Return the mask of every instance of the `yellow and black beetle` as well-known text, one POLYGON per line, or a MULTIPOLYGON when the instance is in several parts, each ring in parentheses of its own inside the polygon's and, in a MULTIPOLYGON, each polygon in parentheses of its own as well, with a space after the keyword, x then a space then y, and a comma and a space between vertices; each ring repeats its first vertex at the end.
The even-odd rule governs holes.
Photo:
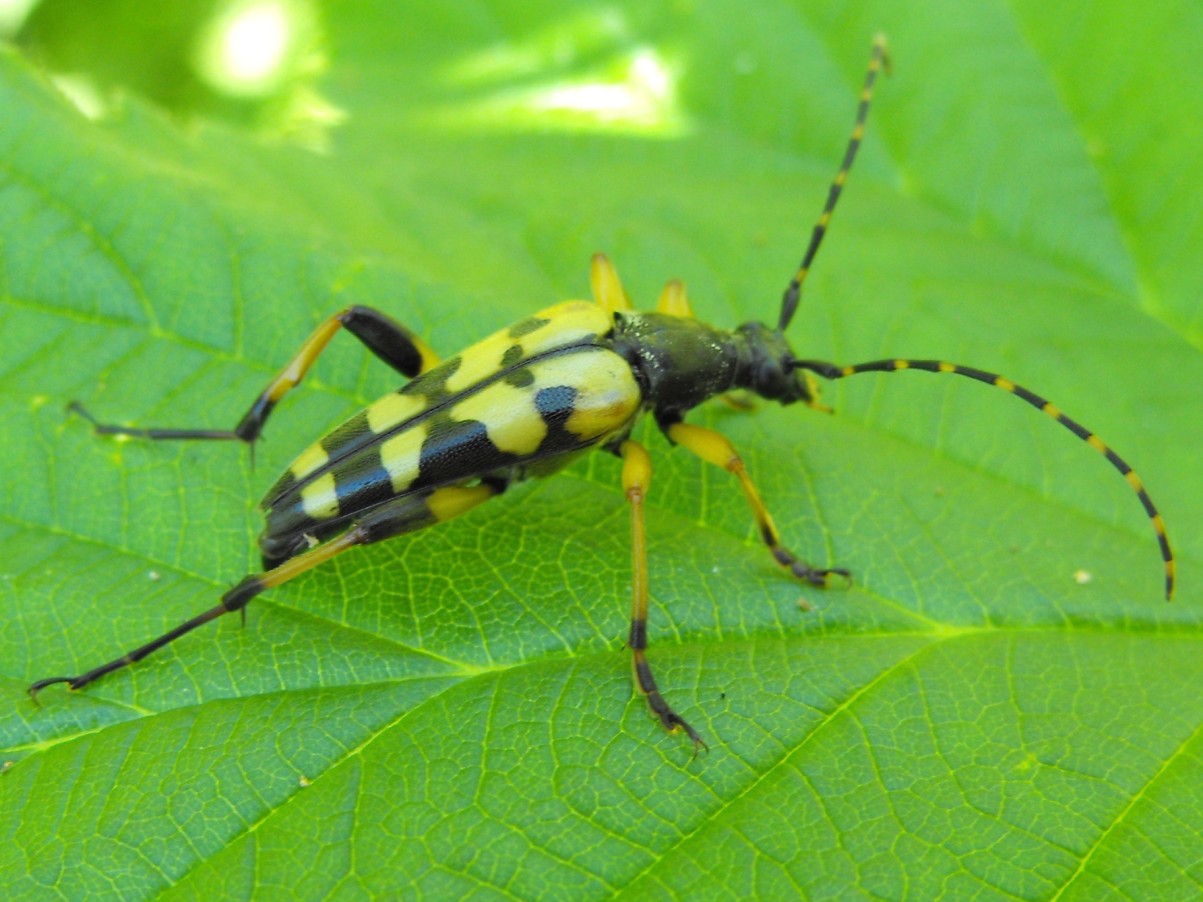
POLYGON ((121 657, 78 676, 41 679, 30 686, 31 695, 59 681, 77 689, 130 664, 225 613, 244 610, 250 600, 354 546, 373 543, 452 519, 505 490, 510 483, 553 473, 587 450, 600 447, 623 458, 622 479, 633 516, 633 605, 629 638, 636 685, 666 730, 686 732, 697 748, 705 745, 699 734, 661 697, 646 659, 648 591, 643 505, 652 470, 646 450, 628 437, 639 416, 650 412, 669 441, 732 473, 740 481, 763 539, 777 562, 797 577, 819 587, 849 571, 811 567, 786 549, 734 447, 719 433, 683 422, 684 415, 706 400, 739 389, 785 404, 801 402, 821 410, 814 375, 833 380, 865 372, 915 369, 966 376, 1006 390, 1043 411, 1101 452, 1128 480, 1151 519, 1164 558, 1166 598, 1173 592, 1174 562, 1160 515, 1133 470, 1098 438, 1041 397, 996 374, 933 360, 885 360, 846 366, 795 357, 784 336, 860 143, 876 76, 886 61, 884 39, 876 40, 851 139, 802 262, 786 290, 776 327, 751 322, 727 332, 694 319, 681 282, 668 283, 654 312, 634 312, 611 263, 601 254, 592 259, 591 282, 595 302, 571 301, 546 308, 442 362, 416 335, 372 308, 353 306, 324 321, 233 430, 139 429, 93 423, 99 433, 162 439, 232 439, 254 444, 277 401, 300 381, 335 333, 344 328, 411 382, 378 400, 300 454, 262 500, 268 523, 259 541, 265 572, 242 579, 215 607, 121 657))

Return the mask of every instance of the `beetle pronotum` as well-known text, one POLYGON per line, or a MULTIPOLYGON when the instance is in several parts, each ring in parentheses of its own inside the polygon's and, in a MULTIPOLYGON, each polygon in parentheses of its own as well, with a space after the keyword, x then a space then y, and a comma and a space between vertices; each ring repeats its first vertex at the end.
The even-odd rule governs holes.
POLYGON ((60 681, 75 690, 136 661, 223 614, 242 610, 255 597, 355 546, 369 544, 449 520, 501 493, 516 480, 549 475, 586 450, 601 448, 619 456, 632 525, 633 597, 629 641, 636 687, 666 730, 686 732, 697 749, 706 743, 660 694, 646 656, 648 599, 644 503, 651 475, 650 456, 629 434, 640 416, 649 412, 670 442, 733 474, 744 492, 759 532, 778 564, 803 581, 823 588, 848 570, 813 567, 788 550, 734 447, 716 431, 683 422, 685 414, 708 399, 740 388, 783 404, 802 403, 821 410, 815 375, 831 381, 862 373, 912 369, 960 375, 998 387, 1036 407, 1099 451, 1125 477, 1149 516, 1164 560, 1166 598, 1174 587, 1174 562, 1162 519, 1137 475, 1108 445, 1042 397, 997 374, 936 360, 889 359, 844 366, 796 357, 784 336, 798 307, 802 289, 860 145, 876 77, 886 62, 885 41, 879 37, 874 44, 851 138, 799 268, 785 290, 776 327, 752 321, 727 332, 695 319, 682 284, 673 280, 663 289, 655 312, 635 312, 609 260, 596 254, 590 271, 594 302, 571 301, 548 307, 442 362, 422 340, 381 312, 361 305, 346 308, 320 324, 232 430, 133 428, 101 424, 76 403, 72 408, 90 420, 98 433, 160 439, 217 439, 254 443, 277 402, 298 383, 333 336, 344 328, 410 381, 376 401, 301 453, 263 498, 266 526, 259 540, 265 571, 243 578, 214 607, 131 652, 77 676, 44 678, 30 685, 31 694, 60 681))

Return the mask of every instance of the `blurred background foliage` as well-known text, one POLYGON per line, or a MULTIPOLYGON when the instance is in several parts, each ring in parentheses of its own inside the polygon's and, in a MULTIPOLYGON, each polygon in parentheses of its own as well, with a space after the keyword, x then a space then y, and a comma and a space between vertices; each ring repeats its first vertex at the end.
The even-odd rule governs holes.
POLYGON ((149 4, 132 0, 51 0, 39 3, 11 0, 6 31, 28 54, 54 76, 58 84, 81 104, 97 114, 123 93, 138 94, 184 121, 201 117, 222 120, 267 135, 310 134, 321 125, 323 112, 314 90, 326 66, 319 10, 308 0, 185 0, 149 4))

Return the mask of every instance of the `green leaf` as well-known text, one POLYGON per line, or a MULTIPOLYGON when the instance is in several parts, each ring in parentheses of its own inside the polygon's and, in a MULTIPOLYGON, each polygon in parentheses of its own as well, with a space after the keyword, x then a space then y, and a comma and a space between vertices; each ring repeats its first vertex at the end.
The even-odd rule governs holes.
POLYGON ((0 476, 3 689, 9 701, 0 723, 0 882, 12 897, 160 896, 856 897, 1190 898, 1199 895, 1201 661, 1198 575, 1203 499, 1197 468, 1201 327, 1200 20, 1186 2, 1135 19, 1124 4, 869 4, 818 10, 807 4, 398 4, 361 0, 326 9, 319 44, 329 65, 244 116, 190 93, 113 85, 112 65, 93 81, 100 118, 87 118, 54 88, 56 31, 38 19, 39 49, 0 52, 0 406, 7 459, 0 476), (90 668, 202 611, 257 563, 258 499, 299 449, 397 381, 354 342, 340 337, 272 420, 254 465, 235 447, 99 439, 63 406, 78 398, 106 421, 228 428, 322 317, 352 302, 384 307, 447 354, 553 301, 586 294, 589 254, 605 249, 644 308, 667 278, 685 278, 699 317, 728 327, 751 318, 772 320, 846 141, 873 33, 889 34, 895 70, 880 86, 864 146, 790 334, 799 355, 848 363, 888 356, 936 357, 1007 374, 1094 429, 1135 465, 1165 516, 1180 564, 1180 595, 1164 604, 1157 546, 1136 498, 1104 460, 1031 408, 977 383, 922 374, 859 377, 826 392, 836 416, 761 403, 751 415, 714 404, 692 415, 735 441, 790 546, 816 564, 850 567, 856 586, 826 593, 789 580, 762 549, 734 481, 640 427, 655 462, 648 521, 653 606, 649 657, 667 698, 711 743, 706 756, 659 729, 632 693, 628 657, 629 523, 616 460, 599 454, 438 529, 350 553, 256 600, 243 629, 230 617, 75 695, 54 687, 29 701, 31 680, 90 668))

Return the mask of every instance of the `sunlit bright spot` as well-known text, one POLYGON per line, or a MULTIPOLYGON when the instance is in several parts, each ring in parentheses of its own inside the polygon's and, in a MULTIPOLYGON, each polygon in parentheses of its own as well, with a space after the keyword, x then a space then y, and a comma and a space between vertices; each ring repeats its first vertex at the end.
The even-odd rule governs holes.
POLYGON ((603 54, 615 47, 630 44, 630 33, 624 11, 609 7, 594 7, 564 14, 523 35, 520 41, 504 40, 451 60, 445 64, 443 74, 447 81, 462 87, 528 78, 570 65, 577 59, 603 54))
POLYGON ((88 119, 100 120, 110 112, 110 101, 90 76, 79 74, 52 74, 51 79, 59 91, 88 119))
POLYGON ((262 97, 278 91, 283 83, 297 74, 298 56, 304 51, 300 46, 308 26, 303 6, 288 0, 237 0, 223 7, 203 33, 196 57, 196 68, 199 76, 212 87, 222 93, 245 98, 262 97))
POLYGON ((312 85, 328 63, 321 49, 321 21, 313 0, 226 0, 198 37, 193 59, 197 76, 213 90, 242 102, 260 103, 265 111, 258 126, 261 133, 321 152, 329 149, 329 131, 345 119, 345 113, 323 98, 312 85))
POLYGON ((662 48, 637 45, 638 30, 629 22, 627 12, 620 7, 599 4, 564 14, 520 35, 447 60, 439 74, 453 93, 475 99, 430 110, 425 117, 445 128, 486 128, 512 130, 625 131, 660 137, 676 137, 688 129, 677 95, 678 74, 662 48))
POLYGON ((606 61, 604 72, 571 80, 560 78, 540 85, 500 90, 467 106, 441 110, 432 116, 447 127, 483 125, 504 129, 551 128, 578 131, 625 131, 660 137, 677 137, 689 129, 677 95, 677 73, 655 49, 643 46, 626 56, 606 61))
POLYGON ((284 11, 278 4, 265 4, 247 10, 232 21, 225 32, 221 50, 228 75, 235 82, 258 87, 270 81, 280 69, 288 46, 289 23, 284 11))
POLYGON ((574 84, 556 84, 531 90, 519 102, 531 112, 553 118, 559 112, 565 124, 572 123, 577 127, 591 124, 597 128, 642 131, 675 135, 683 131, 682 115, 677 103, 675 76, 664 60, 652 48, 639 48, 620 69, 618 79, 607 79, 574 84))
POLYGON ((636 54, 632 62, 631 72, 635 82, 661 99, 667 99, 675 88, 675 83, 667 66, 654 51, 644 50, 636 54))
POLYGON ((665 103, 671 99, 672 81, 667 69, 654 52, 646 49, 637 52, 627 69, 627 79, 619 83, 592 83, 577 85, 554 86, 534 93, 529 102, 532 108, 550 110, 573 110, 596 115, 599 119, 654 123, 665 103))
POLYGON ((24 23, 28 16, 41 0, 0 0, 0 37, 9 37, 16 34, 24 23))

